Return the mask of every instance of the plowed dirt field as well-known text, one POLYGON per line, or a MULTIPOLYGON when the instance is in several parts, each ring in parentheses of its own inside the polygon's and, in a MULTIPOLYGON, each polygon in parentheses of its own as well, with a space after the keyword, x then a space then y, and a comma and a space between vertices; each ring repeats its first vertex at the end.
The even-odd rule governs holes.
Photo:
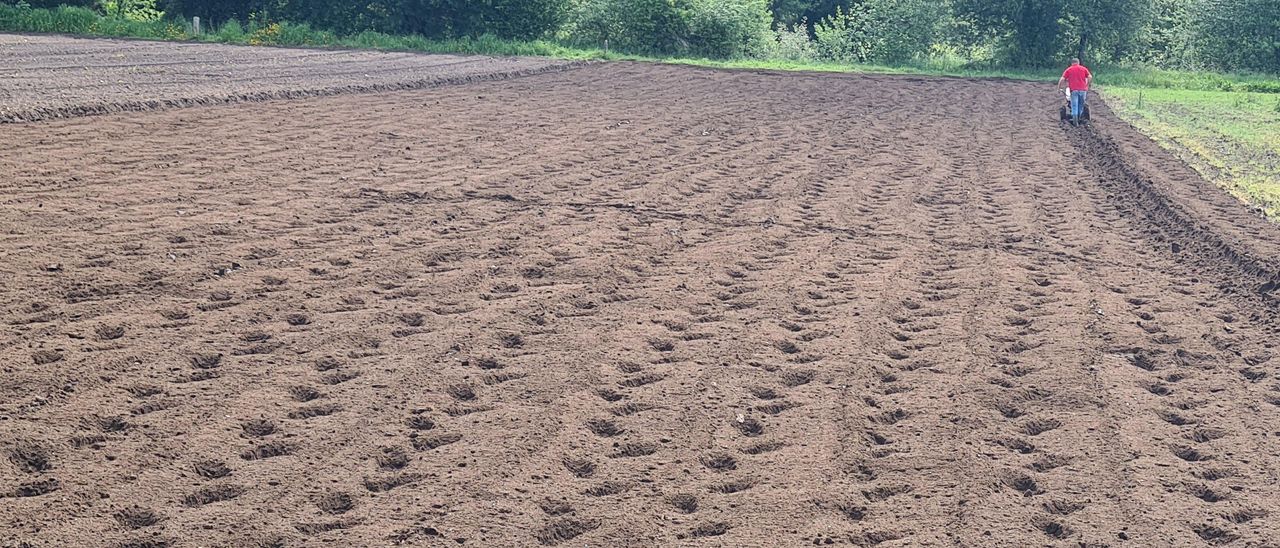
POLYGON ((596 64, 513 78, 423 89, 115 114, 0 126, 0 546, 798 546, 1274 546, 1280 537, 1280 360, 1277 348, 1280 232, 1150 143, 1095 101, 1092 128, 1061 127, 1052 84, 885 76, 732 72, 643 64, 596 64))

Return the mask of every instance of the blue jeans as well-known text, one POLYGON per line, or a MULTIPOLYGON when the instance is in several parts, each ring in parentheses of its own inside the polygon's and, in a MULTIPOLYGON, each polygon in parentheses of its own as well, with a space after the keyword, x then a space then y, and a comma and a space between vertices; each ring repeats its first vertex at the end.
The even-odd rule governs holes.
POLYGON ((1082 115, 1086 99, 1087 91, 1071 91, 1071 108, 1073 120, 1078 121, 1082 115))

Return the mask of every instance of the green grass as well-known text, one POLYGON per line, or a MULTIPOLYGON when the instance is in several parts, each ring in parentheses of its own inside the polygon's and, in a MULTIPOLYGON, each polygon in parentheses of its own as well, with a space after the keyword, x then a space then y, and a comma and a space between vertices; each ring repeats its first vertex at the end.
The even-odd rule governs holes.
POLYGON ((1271 218, 1280 220, 1280 94, 1118 87, 1108 87, 1103 92, 1113 109, 1165 148, 1173 152, 1202 174, 1205 178, 1218 184, 1233 194, 1265 211, 1271 218))

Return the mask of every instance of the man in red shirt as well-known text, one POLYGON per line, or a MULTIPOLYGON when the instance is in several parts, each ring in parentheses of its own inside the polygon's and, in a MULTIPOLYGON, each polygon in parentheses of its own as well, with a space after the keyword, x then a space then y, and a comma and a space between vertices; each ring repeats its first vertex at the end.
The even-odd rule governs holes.
POLYGON ((1088 89, 1092 79, 1092 75, 1088 69, 1080 64, 1079 58, 1073 58, 1070 66, 1064 72, 1058 83, 1058 89, 1061 90, 1065 87, 1070 89, 1070 98, 1072 118, 1072 124, 1077 126, 1083 110, 1088 89))

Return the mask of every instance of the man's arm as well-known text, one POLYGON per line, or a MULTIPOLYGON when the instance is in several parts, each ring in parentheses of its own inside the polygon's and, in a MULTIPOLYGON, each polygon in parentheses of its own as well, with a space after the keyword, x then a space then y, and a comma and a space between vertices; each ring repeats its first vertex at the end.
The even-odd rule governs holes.
POLYGON ((1058 89, 1061 90, 1065 87, 1067 81, 1065 77, 1065 76, 1059 78, 1058 85, 1058 89))
POLYGON ((1085 84, 1086 88, 1091 89, 1092 85, 1093 76, 1091 72, 1089 72, 1088 74, 1087 72, 1086 80, 1085 84))

